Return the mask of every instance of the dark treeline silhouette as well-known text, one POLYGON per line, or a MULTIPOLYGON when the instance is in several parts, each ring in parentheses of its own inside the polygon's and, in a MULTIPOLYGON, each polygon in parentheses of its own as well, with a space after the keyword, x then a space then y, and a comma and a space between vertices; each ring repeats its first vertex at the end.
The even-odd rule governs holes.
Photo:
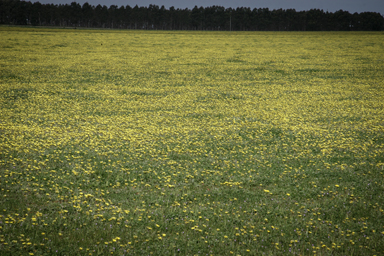
POLYGON ((267 8, 249 8, 245 7, 233 8, 225 8, 221 6, 200 7, 196 6, 192 9, 182 9, 171 7, 167 9, 163 6, 151 5, 147 7, 131 6, 121 6, 111 5, 110 7, 98 5, 94 6, 87 3, 81 5, 75 2, 63 5, 32 3, 28 1, 12 0, 0 0, 0 23, 14 25, 53 26, 98 28, 137 29, 170 30, 225 30, 248 31, 358 31, 362 30, 369 31, 375 31, 384 30, 384 17, 379 13, 373 12, 351 13, 341 10, 334 12, 325 12, 319 9, 312 9, 308 11, 297 11, 293 9, 284 9, 271 10, 267 8))

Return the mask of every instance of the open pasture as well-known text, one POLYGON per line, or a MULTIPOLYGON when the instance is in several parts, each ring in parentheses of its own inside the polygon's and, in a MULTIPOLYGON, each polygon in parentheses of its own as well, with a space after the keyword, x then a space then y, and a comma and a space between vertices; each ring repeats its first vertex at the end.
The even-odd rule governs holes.
POLYGON ((384 255, 384 33, 268 32, 191 32, 45 29, 0 27, 0 250, 2 255, 295 255, 384 255))

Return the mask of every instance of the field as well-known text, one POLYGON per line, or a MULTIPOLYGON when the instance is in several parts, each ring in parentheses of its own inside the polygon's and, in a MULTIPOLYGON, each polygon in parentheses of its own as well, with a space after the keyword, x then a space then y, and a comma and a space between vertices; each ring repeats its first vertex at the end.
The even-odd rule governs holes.
POLYGON ((384 33, 277 32, 179 32, 59 29, 0 27, 0 255, 306 255, 384 255, 384 33))

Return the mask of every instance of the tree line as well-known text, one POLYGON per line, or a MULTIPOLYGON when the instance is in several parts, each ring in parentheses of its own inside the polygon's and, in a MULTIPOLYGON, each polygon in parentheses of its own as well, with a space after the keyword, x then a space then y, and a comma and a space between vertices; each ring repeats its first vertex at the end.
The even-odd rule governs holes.
POLYGON ((48 26, 76 27, 124 29, 176 30, 217 30, 250 31, 375 31, 384 30, 384 18, 380 13, 374 12, 351 13, 341 10, 332 13, 318 9, 313 9, 306 11, 297 11, 293 9, 277 9, 240 7, 236 8, 225 8, 221 6, 199 7, 181 9, 172 7, 167 9, 163 6, 154 5, 144 6, 119 6, 113 5, 109 7, 102 5, 93 6, 87 2, 82 5, 76 2, 69 4, 43 4, 36 2, 13 0, 0 0, 0 24, 19 25, 48 26))

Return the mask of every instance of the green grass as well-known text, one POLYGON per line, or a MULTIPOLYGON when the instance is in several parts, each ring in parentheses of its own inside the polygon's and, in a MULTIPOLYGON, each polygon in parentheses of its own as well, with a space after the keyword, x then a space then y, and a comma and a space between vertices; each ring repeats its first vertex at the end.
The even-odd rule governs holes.
POLYGON ((321 255, 382 255, 384 251, 384 222, 383 73, 378 72, 384 65, 377 53, 384 49, 381 33, 329 33, 229 33, 117 31, 24 29, 0 27, 0 36, 8 40, 0 43, 0 57, 6 61, 0 68, 0 255, 321 255), (363 47, 367 42, 376 42, 371 50, 363 47), (9 48, 12 42, 19 42, 13 48, 9 48), (348 47, 341 46, 348 39, 348 47))

